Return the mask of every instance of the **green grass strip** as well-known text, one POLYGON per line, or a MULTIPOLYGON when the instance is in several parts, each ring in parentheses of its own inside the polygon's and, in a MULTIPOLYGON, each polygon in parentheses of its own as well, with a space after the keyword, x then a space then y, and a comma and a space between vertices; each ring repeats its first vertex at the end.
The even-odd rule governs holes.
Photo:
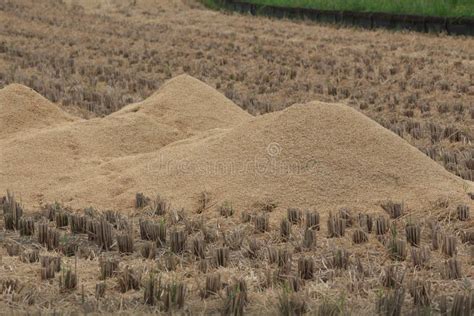
POLYGON ((310 8, 325 10, 332 10, 364 12, 379 12, 397 14, 407 14, 425 16, 454 17, 474 17, 474 0, 245 0, 248 2, 265 5, 269 5, 287 7, 310 8))

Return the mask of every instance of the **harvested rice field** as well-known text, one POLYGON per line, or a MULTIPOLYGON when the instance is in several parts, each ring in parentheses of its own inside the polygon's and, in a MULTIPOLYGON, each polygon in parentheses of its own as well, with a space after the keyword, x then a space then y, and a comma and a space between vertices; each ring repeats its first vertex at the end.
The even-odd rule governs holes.
POLYGON ((370 31, 217 12, 191 0, 76 0, 14 1, 0 0, 0 309, 2 314, 102 313, 196 315, 470 315, 474 312, 474 226, 472 216, 474 205, 474 39, 404 32, 370 31))

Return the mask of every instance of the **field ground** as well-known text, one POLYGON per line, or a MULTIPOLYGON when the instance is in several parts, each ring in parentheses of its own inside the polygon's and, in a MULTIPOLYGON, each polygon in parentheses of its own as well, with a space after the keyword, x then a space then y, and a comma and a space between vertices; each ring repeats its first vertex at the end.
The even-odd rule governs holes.
POLYGON ((474 17, 474 3, 469 0, 463 0, 459 1, 453 0, 404 0, 398 1, 382 0, 319 0, 251 0, 249 2, 260 4, 293 7, 312 8, 324 10, 339 10, 361 12, 378 12, 398 14, 406 14, 426 16, 455 17, 474 17))
POLYGON ((392 310, 399 310, 404 315, 426 315, 459 310, 463 313, 450 315, 471 315, 474 295, 470 282, 474 276, 474 255, 472 219, 466 221, 460 213, 447 214, 444 206, 434 207, 430 218, 418 218, 416 213, 407 213, 393 220, 383 211, 355 213, 344 209, 330 217, 314 212, 305 214, 298 210, 281 217, 281 224, 268 226, 262 219, 274 216, 271 204, 263 204, 253 212, 240 212, 239 217, 226 205, 219 211, 204 210, 203 216, 168 209, 163 200, 154 200, 157 204, 134 210, 127 215, 111 211, 101 213, 91 208, 81 212, 73 212, 56 204, 47 205, 44 210, 30 214, 36 224, 36 234, 23 222, 18 227, 21 231, 5 230, 0 240, 0 304, 3 312, 48 313, 61 311, 69 313, 118 312, 126 314, 147 313, 172 313, 176 315, 227 315, 258 314, 300 315, 305 314, 330 315, 394 315, 392 310))
MULTIPOLYGON (((196 207, 183 210, 164 198, 126 192, 140 176, 165 189, 174 180, 150 174, 163 162, 139 142, 158 141, 153 133, 142 134, 134 128, 165 122, 144 111, 157 109, 141 104, 102 120, 82 120, 51 123, 36 113, 39 102, 27 102, 20 105, 30 109, 28 125, 46 123, 44 130, 17 131, 27 120, 23 116, 1 117, 9 128, 0 127, 0 160, 10 167, 0 170, 0 186, 7 186, 3 175, 29 178, 33 172, 44 187, 81 185, 86 198, 96 180, 112 199, 128 199, 121 212, 90 208, 72 209, 50 200, 39 209, 27 208, 24 214, 12 195, 0 197, 0 207, 4 213, 0 221, 0 310, 4 313, 157 313, 227 315, 258 314, 309 315, 383 315, 472 314, 474 298, 472 283, 474 276, 473 185, 456 178, 402 140, 346 106, 332 106, 329 118, 316 119, 291 115, 314 113, 302 106, 268 116, 260 116, 232 129, 217 128, 164 149, 204 160, 212 155, 231 159, 263 139, 273 132, 287 145, 279 155, 294 161, 294 152, 311 157, 321 143, 328 144, 319 176, 327 169, 351 171, 329 180, 316 188, 327 194, 316 197, 328 204, 348 196, 330 184, 348 182, 349 193, 367 197, 379 183, 404 190, 416 199, 415 187, 437 200, 419 199, 424 210, 393 200, 375 206, 322 209, 288 209, 273 203, 274 195, 255 204, 246 209, 217 201, 205 191, 192 198, 196 207), (75 173, 91 171, 83 183, 71 183, 75 173), (56 180, 48 170, 65 170, 68 176, 56 180), (373 186, 357 187, 361 177, 373 186), (454 191, 462 203, 445 196, 454 191), (360 159, 372 149, 377 148, 372 157, 360 159), (303 139, 308 146, 291 146, 303 139), (369 160, 374 170, 363 170, 369 160), (59 159, 36 160, 39 156, 59 159), (89 166, 77 171, 75 165, 89 166), (121 142, 127 136, 134 141, 121 142)), ((253 115, 282 110, 293 104, 316 100, 344 103, 379 122, 455 174, 470 180, 474 180, 474 42, 471 38, 337 28, 299 22, 280 21, 208 11, 192 0, 66 0, 60 1, 0 0, 0 88, 15 82, 29 86, 70 113, 89 118, 111 114, 130 103, 146 99, 170 78, 186 72, 215 88, 253 115)), ((289 177, 265 176, 265 181, 283 195, 302 190, 301 204, 315 201, 313 187, 307 185, 307 173, 289 177)), ((172 112, 189 97, 191 79, 185 79, 185 88, 173 90, 166 96, 172 112)), ((29 89, 15 85, 4 93, 19 98, 33 94, 29 89)), ((242 178, 224 178, 219 175, 208 176, 226 182, 218 189, 238 183, 242 178)), ((18 113, 19 102, 0 106, 1 113, 18 113)), ((174 126, 186 128, 181 116, 169 115, 174 126)), ((242 180, 248 193, 254 183, 242 180)), ((42 200, 43 192, 27 192, 42 200)), ((197 112, 186 118, 196 124, 197 112)), ((163 133, 175 134, 169 123, 163 133)), ((198 110, 213 102, 208 97, 198 110)), ((367 202, 355 196, 353 204, 367 202)))

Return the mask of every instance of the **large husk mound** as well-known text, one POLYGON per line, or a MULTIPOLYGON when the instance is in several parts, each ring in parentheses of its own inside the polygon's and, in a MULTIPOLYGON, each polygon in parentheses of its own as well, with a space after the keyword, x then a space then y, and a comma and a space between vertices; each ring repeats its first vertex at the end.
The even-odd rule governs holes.
POLYGON ((169 145, 158 152, 121 160, 110 164, 118 170, 125 170, 121 178, 135 179, 142 175, 139 181, 143 189, 154 190, 165 193, 176 200, 182 200, 187 205, 202 190, 213 192, 221 201, 228 200, 246 206, 249 202, 272 198, 282 206, 293 206, 332 209, 338 206, 357 206, 370 209, 386 199, 403 200, 413 207, 428 208, 439 198, 465 199, 468 184, 450 173, 399 137, 358 112, 344 105, 314 102, 304 105, 295 105, 283 111, 258 117, 232 129, 216 131, 211 135, 199 136, 169 145))
POLYGON ((135 112, 151 117, 163 124, 172 125, 188 135, 193 135, 197 132, 205 131, 216 128, 228 128, 239 124, 251 118, 249 114, 237 106, 223 95, 211 87, 194 78, 187 75, 181 75, 166 82, 160 90, 141 103, 129 105, 111 116, 120 116, 135 112))
POLYGON ((427 211, 440 197, 468 203, 466 190, 472 190, 472 185, 454 176, 399 137, 358 112, 343 105, 314 102, 303 105, 295 105, 283 111, 253 118, 210 87, 188 76, 180 76, 167 83, 155 94, 143 102, 131 105, 107 117, 88 121, 60 122, 29 133, 26 125, 22 134, 3 135, 0 139, 0 190, 10 189, 20 193, 24 202, 32 206, 42 202, 57 200, 75 207, 96 206, 102 208, 131 209, 135 192, 158 193, 169 198, 174 205, 194 209, 196 205, 199 193, 205 191, 210 193, 216 203, 229 200, 238 208, 249 207, 254 203, 268 198, 274 199, 282 207, 295 206, 329 210, 342 206, 353 206, 371 210, 387 199, 402 200, 412 207, 427 211))
POLYGON ((0 90, 0 137, 6 137, 7 135, 28 130, 48 127, 73 121, 73 118, 33 90, 20 84, 12 84, 0 90))

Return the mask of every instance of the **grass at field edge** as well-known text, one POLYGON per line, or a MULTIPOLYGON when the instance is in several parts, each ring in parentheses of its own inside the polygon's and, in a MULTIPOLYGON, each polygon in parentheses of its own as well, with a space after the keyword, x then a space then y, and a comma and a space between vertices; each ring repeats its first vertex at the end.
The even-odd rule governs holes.
MULTIPOLYGON (((401 0, 397 1, 389 0, 299 0, 245 0, 248 2, 263 5, 268 5, 284 7, 293 7, 310 8, 324 10, 382 13, 401 14, 424 16, 447 17, 460 18, 465 17, 470 18, 474 18, 474 1, 468 0, 401 0)), ((222 7, 218 0, 200 0, 203 4, 212 9, 218 9, 222 7)))

